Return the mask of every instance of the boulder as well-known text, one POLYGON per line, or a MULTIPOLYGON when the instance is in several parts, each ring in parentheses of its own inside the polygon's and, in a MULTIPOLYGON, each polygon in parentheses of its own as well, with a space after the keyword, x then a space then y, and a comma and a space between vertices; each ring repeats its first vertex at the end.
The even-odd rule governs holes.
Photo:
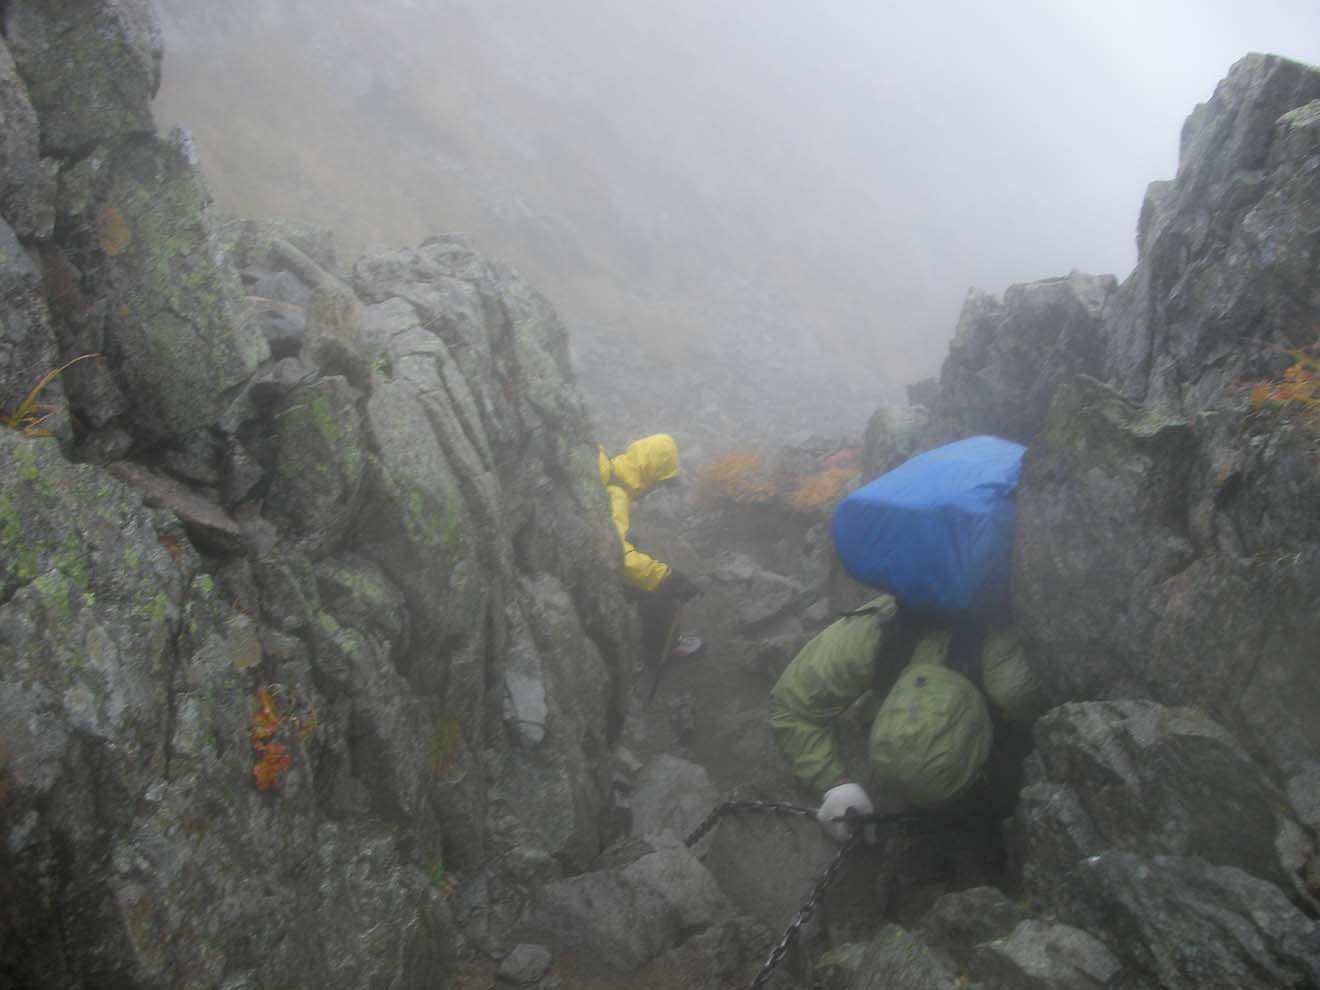
POLYGON ((992 887, 978 887, 943 895, 919 922, 919 929, 929 944, 950 954, 964 965, 973 946, 1007 937, 1028 919, 1028 912, 1019 904, 1012 901, 1001 891, 992 887))
POLYGON ((1109 851, 1080 862, 1064 879, 1049 903, 1061 922, 1097 934, 1122 963, 1126 977, 1174 990, 1212 987, 1237 990, 1315 986, 1320 979, 1320 924, 1297 909, 1274 885, 1252 877, 1236 867, 1212 866, 1197 858, 1158 856, 1147 858, 1130 852, 1109 851))
POLYGON ((679 927, 678 913, 673 904, 650 886, 633 883, 616 871, 597 871, 548 884, 539 892, 536 906, 521 930, 525 938, 543 938, 562 948, 589 952, 611 968, 625 972, 633 971, 675 943, 679 927))
POLYGON ((44 239, 51 234, 54 222, 55 176, 56 167, 54 161, 41 158, 38 121, 24 85, 18 74, 8 47, 0 40, 0 119, 5 123, 0 139, 0 214, 21 238, 44 239))
POLYGON ((904 408, 886 405, 876 410, 868 420, 864 435, 861 468, 863 481, 872 479, 892 469, 913 456, 940 443, 932 437, 931 412, 920 406, 904 408))
POLYGON ((100 469, 64 462, 55 443, 0 430, 0 778, 6 797, 0 820, 8 839, 0 855, 5 879, 0 939, 25 951, 7 958, 7 973, 20 984, 70 988, 84 982, 162 987, 175 980, 215 985, 250 975, 286 986, 379 982, 418 987, 447 969, 452 938, 444 904, 416 865, 406 860, 395 829, 378 821, 334 824, 317 818, 312 779, 321 749, 335 734, 317 722, 318 695, 306 680, 284 680, 277 686, 278 738, 290 760, 265 792, 253 782, 252 711, 263 657, 252 619, 225 606, 178 523, 100 469), (71 869, 59 892, 51 889, 46 878, 71 869))
POLYGON ((1320 522, 1310 508, 1320 496, 1320 465, 1309 453, 1311 441, 1282 414, 1267 411, 1246 421, 1235 412, 1189 420, 1162 408, 1136 406, 1102 385, 1084 382, 1061 390, 1044 429, 1023 459, 1013 577, 1014 614, 1037 680, 1052 702, 1145 696, 1169 704, 1192 704, 1208 712, 1254 754, 1288 770, 1320 756, 1320 725, 1307 715, 1320 701, 1320 687, 1308 658, 1320 630, 1320 616, 1305 604, 1320 594, 1320 522))
POLYGON ((367 453, 359 407, 360 395, 343 377, 321 378, 287 394, 274 418, 277 424, 275 459, 263 513, 313 557, 326 556, 338 547, 355 521, 364 494, 367 453))
POLYGON ((713 573, 714 580, 727 587, 737 599, 736 616, 738 628, 744 632, 758 629, 802 605, 809 597, 809 590, 793 579, 761 568, 747 554, 729 553, 713 573))
POLYGON ((1073 275, 1010 287, 1001 302, 990 295, 973 289, 963 307, 954 338, 941 370, 938 412, 952 422, 957 435, 989 433, 1027 445, 1040 429, 1055 389, 1080 374, 1103 375, 1105 352, 1105 310, 1118 285, 1114 276, 1073 275))
POLYGON ((4 36, 39 117, 43 149, 62 155, 80 154, 97 143, 132 133, 154 131, 151 104, 160 83, 162 36, 151 0, 12 0, 4 9, 4 36))
POLYGON ((1106 375, 1130 398, 1197 411, 1232 396, 1241 383, 1271 378, 1279 369, 1280 349, 1314 342, 1313 258, 1320 249, 1320 181, 1314 169, 1315 101, 1320 99, 1320 69, 1271 55, 1250 54, 1235 64, 1207 102, 1198 106, 1183 126, 1178 172, 1173 182, 1154 184, 1147 195, 1138 227, 1138 265, 1113 301, 1113 313, 1108 322, 1106 375))
POLYGON ((795 915, 815 883, 839 850, 813 819, 750 813, 730 813, 721 820, 711 847, 704 861, 719 886, 739 912, 755 918, 775 931, 781 931, 795 915))
MULTIPOLYGON (((41 276, 19 242, 14 230, 0 218, 0 415, 12 415, 42 377, 57 366, 57 351, 42 293, 41 276)), ((39 402, 58 407, 63 397, 63 383, 58 378, 42 392, 39 402)), ((58 414, 42 426, 59 430, 66 417, 58 414)))
POLYGON ((645 855, 623 868, 622 876, 633 884, 650 889, 660 894, 677 912, 680 928, 685 931, 704 930, 720 918, 730 916, 730 907, 711 875, 689 850, 681 845, 673 845, 645 855))
POLYGON ((523 943, 516 946, 500 963, 496 977, 501 981, 520 986, 536 983, 543 977, 549 968, 552 957, 548 949, 540 945, 523 943))
POLYGON ((1022 855, 1041 884, 1065 871, 1079 859, 1108 847, 1149 855, 1196 856, 1214 865, 1234 866, 1281 887, 1302 904, 1314 904, 1305 886, 1306 867, 1316 857, 1315 838, 1296 816, 1286 797, 1226 731, 1195 710, 1136 701, 1063 705, 1035 722, 1036 751, 1028 764, 1028 786, 1023 799, 1031 808, 1021 817, 1023 838, 1030 848, 1022 855), (1061 833, 1074 835, 1073 841, 1060 846, 1055 837, 1061 833))
MULTIPOLYGON (((129 427, 136 435, 161 441, 216 422, 224 408, 226 395, 270 355, 260 331, 242 321, 241 291, 236 273, 225 265, 206 210, 209 197, 197 172, 193 150, 180 131, 166 140, 144 135, 97 150, 63 175, 56 232, 62 246, 60 263, 69 266, 71 279, 81 279, 82 304, 56 306, 57 330, 66 351, 104 351, 124 402, 129 427)), ((108 416, 92 408, 88 415, 98 424, 108 416)))
POLYGON ((850 986, 850 990, 943 990, 957 985, 958 973, 945 962, 941 961, 919 937, 892 923, 883 927, 867 948, 859 963, 857 975, 850 986))
POLYGON ((674 839, 682 840, 713 811, 719 801, 719 794, 704 768, 669 754, 661 754, 643 768, 637 777, 630 800, 632 815, 632 834, 636 836, 654 836, 667 833, 674 839))
POLYGON ((1081 930, 1065 925, 1026 919, 1008 935, 976 947, 968 968, 988 990, 1098 990, 1116 985, 1122 971, 1120 962, 1101 941, 1081 930))

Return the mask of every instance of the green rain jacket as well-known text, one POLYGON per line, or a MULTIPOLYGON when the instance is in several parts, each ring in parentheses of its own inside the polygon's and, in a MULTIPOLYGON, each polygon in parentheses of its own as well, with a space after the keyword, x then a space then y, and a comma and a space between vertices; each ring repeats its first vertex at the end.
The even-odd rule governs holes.
POLYGON ((896 620, 898 609, 892 596, 883 595, 837 620, 809 642, 797 655, 771 691, 769 720, 777 745, 801 780, 820 793, 850 778, 840 759, 836 728, 838 717, 869 690, 880 704, 869 730, 868 760, 871 771, 888 789, 914 807, 936 807, 964 793, 981 771, 995 738, 991 708, 1004 720, 1030 722, 1044 707, 1013 627, 1000 624, 986 632, 979 660, 981 687, 946 665, 954 631, 950 628, 930 628, 917 636, 896 620))
POLYGON ((882 595, 837 620, 805 645, 772 689, 768 719, 778 747, 791 764, 796 776, 820 793, 850 778, 839 758, 834 720, 870 688, 882 697, 897 678, 908 657, 898 655, 881 670, 876 665, 888 638, 898 634, 897 603, 891 595, 882 595))

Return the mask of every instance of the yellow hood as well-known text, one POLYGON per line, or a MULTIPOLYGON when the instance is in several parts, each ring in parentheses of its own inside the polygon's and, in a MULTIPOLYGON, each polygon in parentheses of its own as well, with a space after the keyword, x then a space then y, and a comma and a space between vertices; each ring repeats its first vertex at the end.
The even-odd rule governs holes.
POLYGON ((629 445, 625 452, 609 460, 609 477, 606 477, 603 463, 601 467, 602 481, 607 484, 615 484, 625 489, 631 497, 636 497, 648 491, 655 485, 676 477, 680 472, 679 455, 676 443, 670 435, 661 433, 641 438, 629 445))

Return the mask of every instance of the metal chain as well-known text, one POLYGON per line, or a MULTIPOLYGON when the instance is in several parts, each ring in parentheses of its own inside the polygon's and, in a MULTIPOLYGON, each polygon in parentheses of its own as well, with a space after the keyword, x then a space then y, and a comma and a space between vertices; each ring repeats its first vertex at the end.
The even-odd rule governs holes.
POLYGON ((791 945, 796 939, 800 930, 813 916, 819 903, 833 882, 847 857, 861 841, 863 830, 857 827, 849 836, 837 853, 834 859, 816 883, 807 899, 799 910, 779 941, 771 951, 751 985, 749 990, 760 990, 769 980, 782 961, 791 945))
POLYGON ((701 840, 718 822, 727 813, 733 811, 747 811, 766 814, 780 814, 808 818, 814 818, 816 814, 814 810, 782 802, 754 800, 731 800, 720 803, 684 840, 686 846, 691 847, 701 840))
MULTIPOLYGON (((871 826, 892 826, 906 834, 939 830, 944 825, 931 819, 909 814, 855 816, 853 830, 838 851, 835 857, 815 884, 808 897, 771 952, 750 986, 750 990, 762 990, 780 964, 802 928, 811 918, 851 852, 857 847, 871 826)), ((783 802, 755 800, 729 800, 718 805, 683 841, 689 848, 705 837, 727 813, 742 811, 765 814, 775 814, 815 819, 815 810, 783 802)))

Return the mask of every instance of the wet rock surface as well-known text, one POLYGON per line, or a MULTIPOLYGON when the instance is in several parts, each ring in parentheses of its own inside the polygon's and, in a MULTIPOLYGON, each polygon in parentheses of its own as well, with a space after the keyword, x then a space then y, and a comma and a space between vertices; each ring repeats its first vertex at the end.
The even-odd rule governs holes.
MULTIPOLYGON (((837 850, 810 818, 733 811, 693 850, 680 841, 724 796, 814 805, 775 751, 764 721, 768 687, 807 638, 871 594, 840 575, 829 540, 829 508, 847 486, 960 434, 994 432, 1031 442, 1020 494, 1014 613, 1039 680, 1058 706, 1039 720, 1004 854, 995 826, 884 840, 854 854, 769 987, 1310 987, 1320 983, 1315 641, 1320 552, 1316 436, 1294 409, 1248 406, 1237 384, 1271 378, 1312 317, 1320 72, 1272 57, 1249 56, 1187 123, 1178 177, 1150 188, 1140 222, 1141 262, 1129 281, 1075 274, 969 298, 940 380, 913 390, 922 407, 877 412, 863 442, 806 439, 775 454, 772 495, 701 502, 661 496, 635 514, 636 540, 696 579, 706 593, 684 612, 707 652, 670 662, 650 703, 633 692, 637 629, 618 587, 618 551, 595 461, 596 435, 574 384, 566 333, 546 300, 452 235, 401 250, 374 248, 344 271, 326 230, 281 220, 217 221, 185 136, 157 137, 149 114, 161 57, 151 6, 138 0, 9 0, 0 50, 0 412, 63 360, 96 352, 47 388, 49 438, 0 428, 0 984, 18 987, 640 987, 746 986, 837 850)), ((860 714, 842 726, 849 758, 867 725, 860 714)))

